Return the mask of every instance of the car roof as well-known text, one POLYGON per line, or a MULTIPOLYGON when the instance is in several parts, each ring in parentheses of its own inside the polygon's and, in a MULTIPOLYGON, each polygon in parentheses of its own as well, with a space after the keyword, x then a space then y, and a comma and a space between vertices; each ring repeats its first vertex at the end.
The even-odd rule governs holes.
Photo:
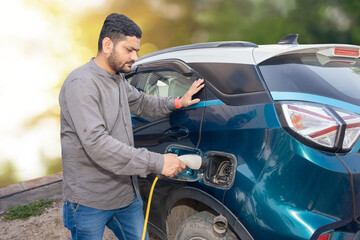
POLYGON ((257 45, 253 43, 244 41, 209 42, 205 43, 200 43, 169 48, 152 53, 139 58, 139 61, 134 64, 134 67, 143 63, 167 59, 180 59, 187 63, 202 62, 236 63, 245 64, 258 64, 268 59, 281 55, 297 53, 315 53, 327 49, 341 48, 348 49, 355 49, 359 50, 360 46, 347 44, 298 44, 297 41, 298 34, 290 34, 280 40, 278 44, 264 45, 257 45))
POLYGON ((247 63, 254 64, 252 54, 252 49, 259 47, 254 43, 238 41, 229 41, 227 42, 213 42, 193 44, 170 48, 162 50, 140 57, 138 61, 133 65, 135 66, 139 64, 165 59, 179 59, 189 63, 194 62, 220 62, 243 63, 247 63))
POLYGON ((169 52, 173 52, 185 50, 195 49, 210 48, 223 48, 228 47, 226 48, 233 47, 235 48, 240 47, 257 47, 257 45, 253 43, 244 41, 225 41, 223 42, 209 42, 193 44, 174 47, 173 47, 161 50, 148 54, 142 57, 142 59, 143 59, 161 54, 167 53, 169 52))

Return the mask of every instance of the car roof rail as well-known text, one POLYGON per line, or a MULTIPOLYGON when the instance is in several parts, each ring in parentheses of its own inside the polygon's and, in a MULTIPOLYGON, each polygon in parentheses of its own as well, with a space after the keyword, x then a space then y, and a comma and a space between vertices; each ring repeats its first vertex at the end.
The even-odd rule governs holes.
POLYGON ((287 35, 278 42, 278 44, 298 44, 297 40, 299 35, 300 34, 289 34, 287 35))
POLYGON ((222 42, 215 42, 199 43, 181 46, 173 47, 157 51, 143 56, 139 58, 139 60, 165 53, 178 51, 194 49, 211 48, 233 47, 238 48, 242 48, 253 47, 257 48, 259 46, 258 45, 251 42, 243 41, 226 41, 222 42))

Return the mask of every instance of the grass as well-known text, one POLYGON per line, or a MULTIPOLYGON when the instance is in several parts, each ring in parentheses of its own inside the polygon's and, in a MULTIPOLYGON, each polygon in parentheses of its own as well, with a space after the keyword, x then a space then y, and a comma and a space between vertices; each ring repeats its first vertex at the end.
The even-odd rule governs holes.
POLYGON ((54 201, 55 200, 45 199, 40 199, 35 202, 33 202, 27 205, 21 205, 15 206, 5 211, 3 218, 3 219, 8 221, 9 220, 21 219, 23 220, 27 219, 32 216, 38 216, 42 214, 45 210, 47 208, 51 207, 54 201))

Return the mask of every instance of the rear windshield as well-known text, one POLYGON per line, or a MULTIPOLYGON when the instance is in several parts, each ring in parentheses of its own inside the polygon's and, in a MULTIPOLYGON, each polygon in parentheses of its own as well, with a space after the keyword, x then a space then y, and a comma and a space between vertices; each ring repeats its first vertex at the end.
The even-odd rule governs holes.
POLYGON ((295 92, 314 94, 344 101, 354 104, 360 105, 360 63, 359 59, 347 58, 330 58, 322 55, 314 54, 293 54, 272 58, 263 62, 258 66, 270 91, 295 92))

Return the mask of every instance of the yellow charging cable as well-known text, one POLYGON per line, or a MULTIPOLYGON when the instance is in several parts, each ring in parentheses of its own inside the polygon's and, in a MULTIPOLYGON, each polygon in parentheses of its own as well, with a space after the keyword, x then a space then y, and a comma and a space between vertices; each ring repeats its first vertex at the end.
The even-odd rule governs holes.
POLYGON ((158 179, 158 177, 155 177, 154 182, 153 180, 152 186, 150 192, 148 201, 147 206, 146 214, 144 224, 142 239, 143 240, 145 239, 147 227, 148 220, 150 208, 153 192, 154 189, 157 181, 158 179))

